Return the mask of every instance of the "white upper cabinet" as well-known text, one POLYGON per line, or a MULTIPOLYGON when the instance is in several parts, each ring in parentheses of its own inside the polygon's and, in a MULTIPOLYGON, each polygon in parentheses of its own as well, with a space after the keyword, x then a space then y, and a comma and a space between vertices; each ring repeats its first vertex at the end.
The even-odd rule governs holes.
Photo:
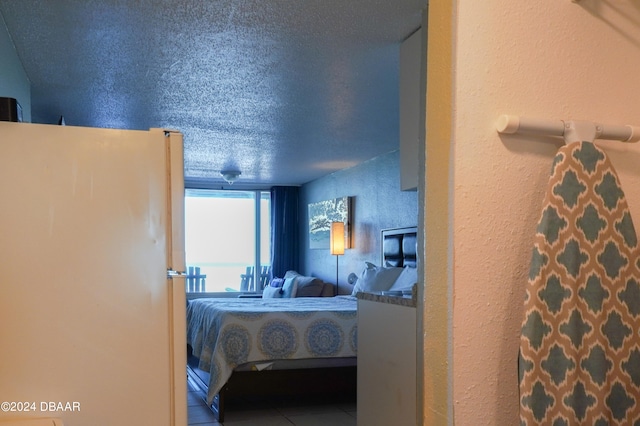
POLYGON ((422 57, 425 52, 422 51, 422 30, 419 29, 402 43, 400 50, 399 90, 400 132, 399 136, 400 144, 400 158, 401 190, 416 190, 418 185, 419 155, 420 123, 423 121, 420 116, 421 104, 421 93, 424 87, 421 83, 422 76, 422 57))

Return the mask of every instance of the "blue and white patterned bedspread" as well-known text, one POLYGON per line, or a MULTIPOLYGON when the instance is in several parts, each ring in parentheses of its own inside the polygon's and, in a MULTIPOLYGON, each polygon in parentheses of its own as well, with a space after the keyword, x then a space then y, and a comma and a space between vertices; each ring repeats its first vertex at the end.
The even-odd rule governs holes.
POLYGON ((195 299, 190 301, 187 308, 187 341, 192 346, 194 355, 199 358, 199 368, 210 373, 208 401, 211 405, 214 397, 230 377, 235 366, 249 362, 290 359, 353 357, 357 355, 357 302, 355 297, 349 296, 311 297, 287 299, 217 298, 195 299))

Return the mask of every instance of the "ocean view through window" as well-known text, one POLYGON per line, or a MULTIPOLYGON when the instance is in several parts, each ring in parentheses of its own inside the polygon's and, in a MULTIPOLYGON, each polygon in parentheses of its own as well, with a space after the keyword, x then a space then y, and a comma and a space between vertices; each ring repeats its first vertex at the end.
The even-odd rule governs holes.
MULTIPOLYGON (((197 291, 213 292, 262 291, 260 284, 260 270, 269 270, 271 250, 270 233, 270 195, 268 191, 250 191, 195 189, 187 188, 185 192, 185 247, 187 268, 199 268, 200 275, 207 275, 204 279, 204 288, 197 291), (255 275, 250 279, 246 276, 248 272, 255 275)), ((187 291, 196 291, 190 288, 188 283, 187 291)))

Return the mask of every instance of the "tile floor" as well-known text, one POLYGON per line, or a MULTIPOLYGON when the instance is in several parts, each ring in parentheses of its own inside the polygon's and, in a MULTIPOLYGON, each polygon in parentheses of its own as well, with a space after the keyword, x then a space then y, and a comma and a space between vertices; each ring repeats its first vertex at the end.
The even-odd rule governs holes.
POLYGON ((188 383, 188 426, 213 426, 217 425, 234 426, 323 426, 327 425, 336 426, 356 426, 356 402, 317 401, 311 401, 302 399, 242 401, 228 402, 224 423, 217 422, 213 414, 202 399, 193 384, 188 383))

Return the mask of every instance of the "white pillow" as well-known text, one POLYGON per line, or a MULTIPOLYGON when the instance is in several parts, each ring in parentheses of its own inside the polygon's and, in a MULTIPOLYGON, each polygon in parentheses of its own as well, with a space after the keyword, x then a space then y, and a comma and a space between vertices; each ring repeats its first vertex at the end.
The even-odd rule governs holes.
POLYGON ((264 288, 263 293, 263 298, 282 298, 284 293, 282 287, 274 287, 268 286, 264 288))
POLYGON ((355 295, 359 292, 372 292, 387 291, 394 283, 403 270, 401 267, 389 267, 377 266, 368 262, 365 262, 366 266, 357 280, 353 290, 352 295, 355 295))
POLYGON ((394 283, 389 289, 391 291, 397 291, 410 290, 418 281, 417 272, 417 268, 405 266, 402 271, 394 283))

